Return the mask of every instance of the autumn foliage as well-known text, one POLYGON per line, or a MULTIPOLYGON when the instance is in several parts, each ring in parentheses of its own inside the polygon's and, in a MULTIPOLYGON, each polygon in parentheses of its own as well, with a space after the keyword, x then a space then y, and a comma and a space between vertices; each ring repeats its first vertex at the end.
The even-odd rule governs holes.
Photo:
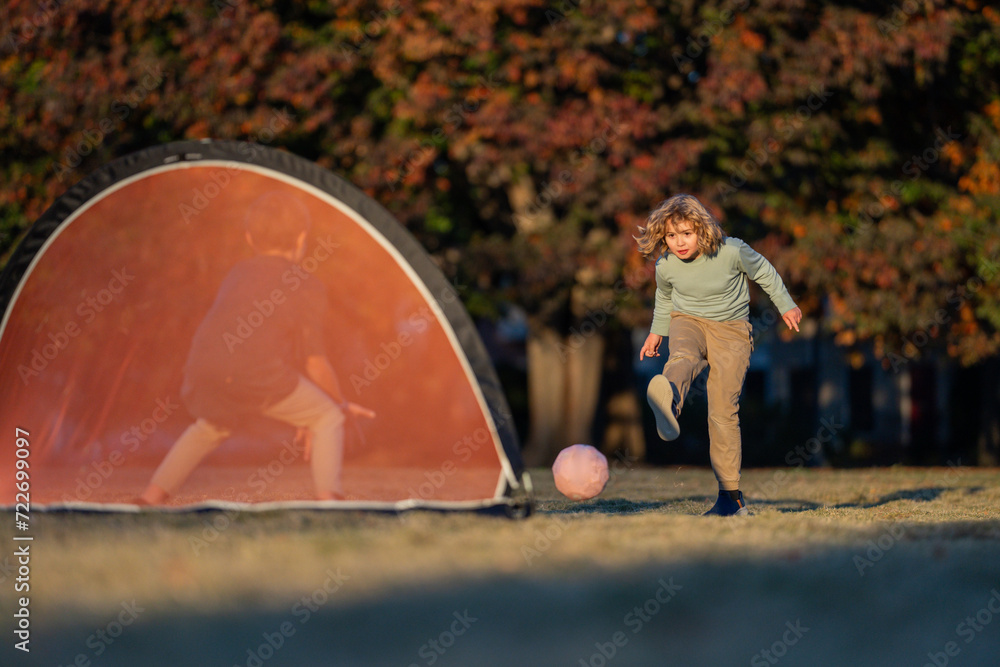
POLYGON ((69 186, 103 163, 142 147, 183 138, 225 138, 285 148, 340 173, 392 210, 455 279, 474 314, 492 315, 504 301, 523 304, 535 325, 566 331, 611 301, 617 322, 628 326, 648 324, 652 273, 633 248, 635 228, 658 201, 676 192, 691 192, 711 205, 731 235, 742 237, 774 260, 801 305, 845 346, 870 339, 887 363, 920 355, 932 345, 970 364, 1000 350, 1000 12, 975 0, 877 4, 796 0, 666 1, 402 0, 293 3, 243 0, 10 2, 1 11, 0 86, 0 254, 6 257, 28 225, 69 186))

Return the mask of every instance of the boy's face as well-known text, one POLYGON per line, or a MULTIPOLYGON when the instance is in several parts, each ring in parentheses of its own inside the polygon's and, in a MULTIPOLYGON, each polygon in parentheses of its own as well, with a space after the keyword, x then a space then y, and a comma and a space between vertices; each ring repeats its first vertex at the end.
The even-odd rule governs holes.
POLYGON ((666 240, 668 248, 671 252, 683 260, 688 260, 692 259, 698 255, 698 236, 695 232, 690 222, 682 221, 675 224, 667 226, 666 240))

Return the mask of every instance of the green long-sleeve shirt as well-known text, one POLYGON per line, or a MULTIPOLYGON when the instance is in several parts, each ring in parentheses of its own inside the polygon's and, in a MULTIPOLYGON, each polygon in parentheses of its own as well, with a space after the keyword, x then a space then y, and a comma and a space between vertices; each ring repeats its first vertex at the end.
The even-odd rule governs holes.
POLYGON ((657 284, 651 333, 668 336, 671 317, 674 311, 717 321, 741 320, 749 318, 749 294, 748 277, 761 286, 782 314, 796 307, 776 269, 762 256, 741 240, 729 236, 723 242, 717 254, 711 257, 700 255, 691 260, 685 261, 670 253, 664 255, 656 262, 656 278, 657 284))

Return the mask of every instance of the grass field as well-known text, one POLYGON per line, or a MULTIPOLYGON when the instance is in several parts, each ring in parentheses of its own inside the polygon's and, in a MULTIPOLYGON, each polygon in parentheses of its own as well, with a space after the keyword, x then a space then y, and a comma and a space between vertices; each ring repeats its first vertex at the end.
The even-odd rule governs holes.
MULTIPOLYGON (((1000 471, 993 469, 748 470, 742 484, 755 515, 747 519, 701 518, 716 494, 714 478, 706 469, 635 468, 616 471, 600 499, 572 504, 557 493, 548 470, 532 471, 538 501, 536 514, 523 522, 481 515, 420 512, 399 515, 330 512, 141 514, 33 513, 30 584, 31 654, 15 650, 12 632, 5 632, 0 665, 60 665, 496 665, 997 665, 1000 651, 1000 471)), ((0 534, 7 546, 1 554, 4 627, 9 627, 14 606, 13 515, 7 512, 0 534)))

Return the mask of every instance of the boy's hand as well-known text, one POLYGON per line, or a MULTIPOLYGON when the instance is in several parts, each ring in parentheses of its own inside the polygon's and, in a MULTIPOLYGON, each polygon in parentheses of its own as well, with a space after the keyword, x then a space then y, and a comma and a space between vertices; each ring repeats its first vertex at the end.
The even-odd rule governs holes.
POLYGON ((373 418, 377 415, 374 411, 358 404, 350 402, 346 402, 342 406, 346 412, 353 416, 357 416, 369 418, 373 418))
POLYGON ((802 318, 802 313, 799 307, 795 307, 782 315, 782 317, 789 329, 799 332, 799 324, 802 318))
POLYGON ((312 437, 312 431, 307 427, 297 427, 294 443, 303 447, 303 460, 308 463, 311 459, 312 437))
POLYGON ((652 333, 650 333, 647 337, 640 351, 640 361, 646 357, 653 357, 660 356, 658 350, 662 340, 662 336, 652 333))

